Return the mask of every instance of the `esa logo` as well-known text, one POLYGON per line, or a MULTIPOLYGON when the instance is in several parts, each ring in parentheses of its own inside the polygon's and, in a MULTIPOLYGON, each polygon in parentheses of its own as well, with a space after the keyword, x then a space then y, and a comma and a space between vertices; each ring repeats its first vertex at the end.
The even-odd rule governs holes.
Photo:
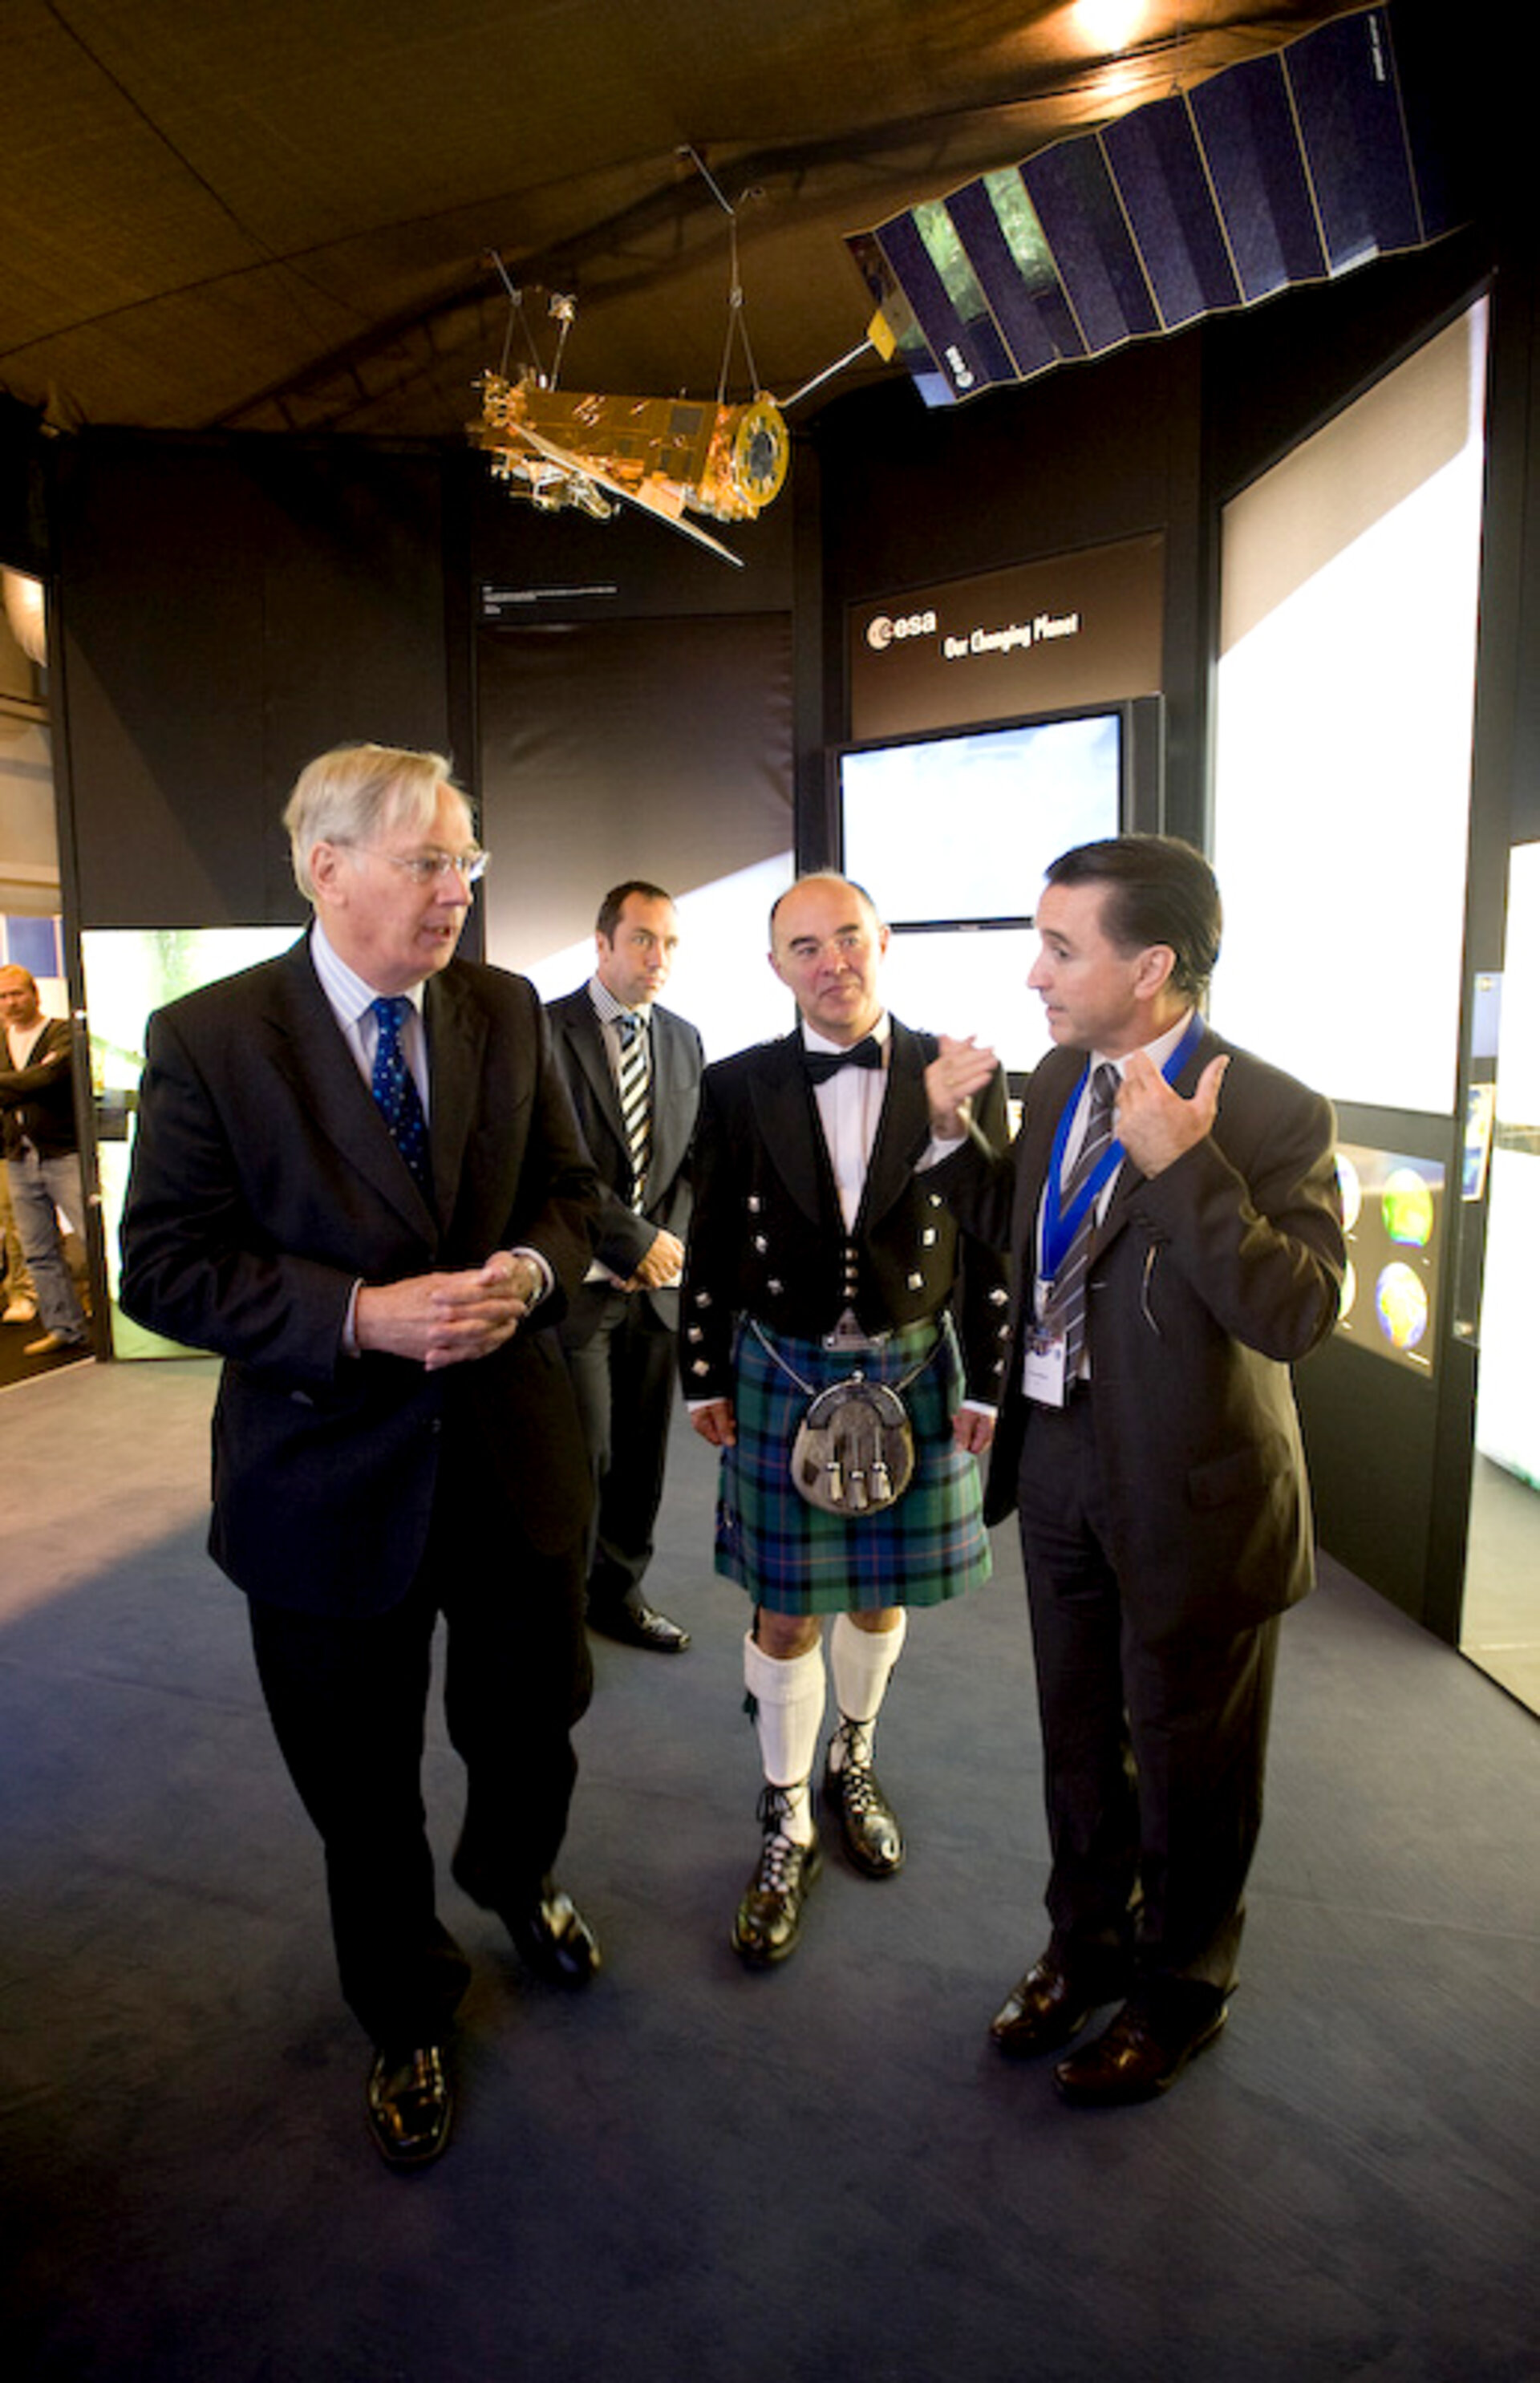
POLYGON ((874 650, 882 651, 894 642, 936 633, 938 625, 937 616, 933 609, 897 618, 882 615, 874 616, 866 632, 867 641, 874 650))

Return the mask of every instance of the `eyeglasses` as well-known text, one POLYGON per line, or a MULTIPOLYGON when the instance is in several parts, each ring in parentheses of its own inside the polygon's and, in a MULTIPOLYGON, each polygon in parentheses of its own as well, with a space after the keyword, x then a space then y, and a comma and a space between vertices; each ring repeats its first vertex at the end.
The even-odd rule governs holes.
POLYGON ((450 872, 455 872, 468 887, 479 883, 489 864, 490 854, 479 847, 459 854, 437 851, 417 856, 399 856, 377 847, 353 845, 351 848, 370 853, 406 872, 416 885, 424 889, 441 883, 450 872))

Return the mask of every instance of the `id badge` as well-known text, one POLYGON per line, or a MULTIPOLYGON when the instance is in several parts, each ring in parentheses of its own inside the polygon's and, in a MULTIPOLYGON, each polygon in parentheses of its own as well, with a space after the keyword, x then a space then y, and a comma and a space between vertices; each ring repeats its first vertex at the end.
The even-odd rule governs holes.
POLYGON ((1066 1395, 1066 1345, 1062 1334, 1054 1334, 1041 1326, 1034 1327, 1025 1341, 1022 1386, 1027 1398, 1054 1407, 1064 1407, 1066 1395))

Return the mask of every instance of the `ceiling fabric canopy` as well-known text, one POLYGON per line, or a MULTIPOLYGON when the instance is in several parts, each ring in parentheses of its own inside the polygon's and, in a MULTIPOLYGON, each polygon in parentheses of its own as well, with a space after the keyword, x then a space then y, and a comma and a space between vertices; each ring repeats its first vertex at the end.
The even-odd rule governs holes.
MULTIPOLYGON (((715 393, 727 351, 733 208, 751 377, 783 401, 863 342, 871 309, 844 236, 1279 45, 1345 9, 1337 6, 1151 0, 1121 54, 1070 0, 842 0, 774 10, 757 0, 250 0, 234 11, 199 0, 7 0, 0 190, 0 387, 58 424, 273 430, 452 441, 476 411, 479 373, 529 362, 492 255, 518 288, 542 363, 555 351, 547 293, 576 295, 562 385, 630 394, 715 393)), ((737 342, 728 394, 748 394, 748 362, 737 342)), ((890 369, 869 352, 832 386, 890 369)))

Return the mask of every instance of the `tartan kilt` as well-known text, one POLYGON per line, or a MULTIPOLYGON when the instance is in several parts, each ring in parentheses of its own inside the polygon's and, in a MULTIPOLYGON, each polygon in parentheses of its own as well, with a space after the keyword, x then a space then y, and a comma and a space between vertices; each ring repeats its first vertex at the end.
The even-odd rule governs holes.
POLYGON ((937 1604, 989 1579, 992 1566, 977 1460, 955 1446, 950 1422, 961 1397, 961 1367, 952 1319, 947 1315, 894 1332, 881 1349, 854 1356, 803 1340, 770 1335, 778 1352, 815 1394, 859 1368, 873 1382, 898 1383, 932 1350, 935 1355, 903 1392, 914 1434, 916 1463, 909 1485, 891 1508, 852 1521, 814 1507, 796 1491, 790 1474, 791 1446, 810 1400, 740 1320, 733 1351, 736 1445, 722 1451, 716 1517, 715 1568, 771 1611, 796 1614, 937 1604))

